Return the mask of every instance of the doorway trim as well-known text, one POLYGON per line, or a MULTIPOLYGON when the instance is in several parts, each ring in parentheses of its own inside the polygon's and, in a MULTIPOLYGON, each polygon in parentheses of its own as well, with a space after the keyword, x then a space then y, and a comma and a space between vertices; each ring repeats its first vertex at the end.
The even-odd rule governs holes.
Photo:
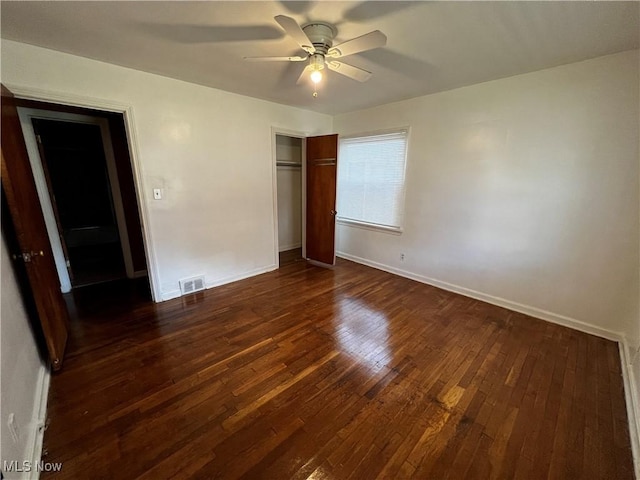
POLYGON ((273 218, 274 222, 273 226, 274 242, 274 265, 278 268, 280 267, 279 258, 278 212, 277 166, 276 151, 278 135, 302 139, 301 160, 302 160, 301 179, 302 215, 301 223, 302 225, 302 258, 306 258, 306 159, 306 143, 307 133, 271 126, 272 152, 272 176, 273 218))
POLYGON ((132 105, 120 103, 98 98, 32 88, 14 84, 4 84, 12 91, 16 98, 54 103, 64 105, 81 107, 122 114, 125 126, 134 179, 134 185, 140 218, 151 293, 154 302, 159 302, 162 298, 159 289, 159 281, 155 250, 148 226, 150 224, 148 206, 143 194, 145 190, 140 160, 139 149, 135 124, 134 109, 132 105))

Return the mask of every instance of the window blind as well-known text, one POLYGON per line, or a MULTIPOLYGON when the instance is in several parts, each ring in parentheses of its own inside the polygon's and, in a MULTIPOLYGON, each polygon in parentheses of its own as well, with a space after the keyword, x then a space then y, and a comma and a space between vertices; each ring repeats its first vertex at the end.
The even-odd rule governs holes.
POLYGON ((338 166, 338 219, 396 230, 400 230, 402 226, 405 183, 405 173, 407 138, 407 130, 401 130, 383 134, 341 139, 338 166))

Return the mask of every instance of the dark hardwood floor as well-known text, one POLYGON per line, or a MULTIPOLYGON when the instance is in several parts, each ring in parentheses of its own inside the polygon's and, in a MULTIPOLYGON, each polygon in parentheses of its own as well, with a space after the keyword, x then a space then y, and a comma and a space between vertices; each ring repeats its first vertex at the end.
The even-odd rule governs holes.
POLYGON ((49 404, 50 425, 45 434, 46 462, 64 462, 61 474, 43 474, 42 478, 163 478, 387 479, 634 478, 618 348, 614 343, 340 259, 334 270, 327 270, 296 261, 273 272, 161 304, 151 304, 141 295, 124 295, 118 300, 105 300, 96 289, 97 304, 92 303, 90 290, 75 311, 64 369, 53 376, 49 404))
POLYGON ((298 248, 290 250, 284 251, 279 253, 279 263, 280 267, 286 266, 291 263, 303 261, 302 254, 302 248, 298 248))

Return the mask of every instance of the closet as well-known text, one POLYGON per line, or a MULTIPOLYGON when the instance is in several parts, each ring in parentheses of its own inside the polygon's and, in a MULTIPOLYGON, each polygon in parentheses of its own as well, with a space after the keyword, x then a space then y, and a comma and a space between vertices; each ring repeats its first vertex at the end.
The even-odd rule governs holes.
POLYGON ((280 265, 301 259, 302 235, 302 139, 278 134, 276 138, 277 199, 278 219, 278 241, 280 257, 280 265))

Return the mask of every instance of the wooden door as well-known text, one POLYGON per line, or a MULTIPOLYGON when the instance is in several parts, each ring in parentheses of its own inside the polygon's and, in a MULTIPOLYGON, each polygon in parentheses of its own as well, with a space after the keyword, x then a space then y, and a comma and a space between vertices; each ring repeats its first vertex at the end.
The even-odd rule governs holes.
POLYGON ((24 262, 36 309, 42 328, 53 370, 61 369, 67 337, 68 312, 63 298, 43 215, 28 157, 14 98, 10 91, 2 85, 1 128, 1 182, 19 246, 21 251, 12 253, 18 261, 24 262))
POLYGON ((337 151, 337 134, 307 138, 306 147, 307 174, 306 207, 306 257, 310 260, 329 265, 335 265, 335 238, 337 151))

